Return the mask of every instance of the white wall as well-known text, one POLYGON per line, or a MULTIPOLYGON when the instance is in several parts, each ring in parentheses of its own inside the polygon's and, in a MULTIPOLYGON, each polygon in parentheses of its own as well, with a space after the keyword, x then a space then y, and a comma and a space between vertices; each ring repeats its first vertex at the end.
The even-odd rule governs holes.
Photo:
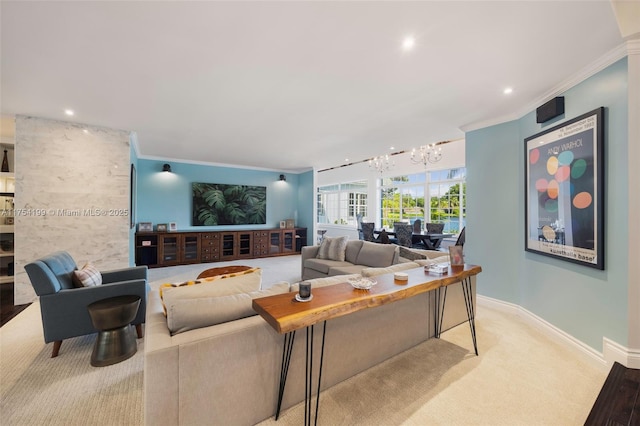
MULTIPOLYGON (((364 180, 368 182, 368 209, 369 215, 366 220, 379 223, 380 219, 379 202, 379 191, 377 185, 377 178, 404 175, 424 172, 425 170, 432 171, 455 168, 465 167, 465 139, 442 144, 442 159, 434 164, 429 163, 426 167, 422 164, 414 164, 411 160, 410 152, 389 156, 395 165, 382 173, 376 172, 369 167, 368 162, 357 163, 347 166, 339 167, 329 170, 317 172, 316 185, 321 186, 364 180)), ((326 236, 348 235, 351 239, 358 239, 357 231, 353 227, 325 224, 317 224, 316 226, 322 229, 327 229, 326 236)))
POLYGON ((16 254, 15 305, 33 302, 35 295, 24 268, 25 264, 42 256, 61 250, 67 250, 81 267, 89 260, 100 269, 127 267, 129 263, 129 187, 130 153, 128 132, 23 116, 17 116, 15 142, 16 168, 16 187, 15 204, 16 210, 24 209, 25 214, 15 216, 15 250, 16 254))

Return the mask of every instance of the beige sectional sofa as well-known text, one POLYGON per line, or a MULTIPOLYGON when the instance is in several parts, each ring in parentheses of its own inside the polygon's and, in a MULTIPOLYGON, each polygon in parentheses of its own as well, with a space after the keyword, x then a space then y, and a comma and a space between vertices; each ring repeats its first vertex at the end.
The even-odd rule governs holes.
POLYGON ((390 244, 381 244, 359 240, 348 240, 344 252, 344 260, 340 260, 328 258, 321 258, 319 254, 321 246, 306 246, 302 248, 301 255, 302 269, 301 274, 302 280, 306 280, 331 276, 351 274, 359 274, 362 269, 369 267, 386 267, 400 262, 399 250, 399 246, 390 244))
MULTIPOLYGON (((146 332, 144 348, 144 420, 146 425, 252 425, 274 415, 283 348, 283 335, 279 335, 259 316, 255 315, 215 325, 198 328, 172 335, 169 329, 158 291, 149 292, 146 320, 146 332)), ((434 320, 435 292, 346 315, 327 322, 324 368, 322 374, 322 388, 326 389, 422 342, 434 336, 434 320)), ((304 352, 305 330, 297 332, 283 403, 283 410, 304 400, 304 352)), ((444 330, 467 320, 460 283, 449 287, 443 324, 444 330)), ((347 276, 312 280, 313 287, 344 282, 347 276)), ((392 266, 393 270, 420 266, 414 263, 392 266)), ((367 267, 366 274, 375 275, 376 269, 367 267)), ((317 349, 321 333, 315 333, 317 349)), ((475 296, 475 276, 471 284, 475 296)))

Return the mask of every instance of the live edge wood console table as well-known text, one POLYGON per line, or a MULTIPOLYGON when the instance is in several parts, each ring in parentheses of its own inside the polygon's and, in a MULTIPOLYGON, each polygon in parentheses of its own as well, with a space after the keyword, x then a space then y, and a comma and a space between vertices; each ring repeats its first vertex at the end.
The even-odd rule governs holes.
POLYGON ((369 308, 380 306, 431 291, 436 291, 435 328, 435 337, 439 339, 446 300, 446 290, 449 285, 461 282, 475 352, 478 356, 475 328, 475 313, 471 283, 471 277, 483 271, 479 265, 465 265, 454 269, 450 268, 447 274, 439 275, 432 274, 420 268, 403 271, 408 274, 408 281, 396 281, 393 274, 376 275, 377 284, 369 290, 359 290, 346 283, 312 289, 313 297, 311 301, 302 303, 296 301, 293 292, 255 299, 252 303, 253 309, 260 315, 279 333, 284 335, 283 353, 277 404, 275 418, 279 417, 296 331, 306 327, 306 341, 305 418, 305 425, 311 424, 313 380, 313 341, 314 325, 323 322, 315 413, 315 422, 317 422, 326 330, 326 321, 369 308), (444 297, 440 298, 440 293, 444 288, 444 297))

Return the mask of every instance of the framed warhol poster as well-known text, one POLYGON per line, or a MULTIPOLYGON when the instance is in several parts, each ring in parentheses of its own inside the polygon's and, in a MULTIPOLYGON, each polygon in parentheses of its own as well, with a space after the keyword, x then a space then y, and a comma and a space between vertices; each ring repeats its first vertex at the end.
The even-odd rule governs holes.
POLYGON ((525 139, 525 251, 536 253, 603 270, 604 262, 604 107, 590 112, 525 139))

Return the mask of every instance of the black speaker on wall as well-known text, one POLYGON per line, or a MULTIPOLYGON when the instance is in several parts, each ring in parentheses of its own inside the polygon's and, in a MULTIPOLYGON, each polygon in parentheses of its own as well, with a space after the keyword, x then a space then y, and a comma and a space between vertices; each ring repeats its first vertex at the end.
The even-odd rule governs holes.
POLYGON ((564 97, 556 97, 536 109, 536 123, 543 123, 547 121, 564 113, 564 97))

